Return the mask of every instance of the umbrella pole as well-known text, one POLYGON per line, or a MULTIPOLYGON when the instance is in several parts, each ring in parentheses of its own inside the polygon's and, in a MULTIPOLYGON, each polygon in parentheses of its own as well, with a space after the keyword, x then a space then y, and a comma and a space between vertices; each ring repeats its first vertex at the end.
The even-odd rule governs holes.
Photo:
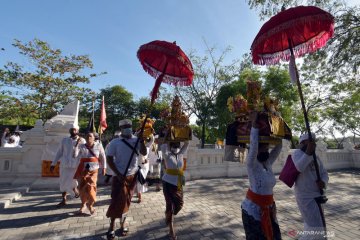
MULTIPOLYGON (((127 172, 130 165, 132 159, 135 153, 135 149, 136 149, 140 140, 140 137, 138 137, 135 143, 134 149, 133 149, 131 154, 126 168, 124 173, 124 177, 126 177, 127 172)), ((147 120, 149 114, 146 114, 145 118, 140 131, 139 134, 141 136, 144 130, 147 120)), ((153 104, 151 104, 150 107, 151 110, 153 105, 153 104)))
MULTIPOLYGON (((148 117, 150 114, 154 104, 156 96, 162 81, 163 75, 164 75, 167 68, 168 62, 166 61, 163 72, 156 80, 154 88, 152 94, 151 102, 148 112, 145 116, 145 118, 139 133, 140 137, 144 131, 144 130, 148 117)), ((140 140, 140 138, 138 137, 133 150, 130 157, 125 173, 124 173, 126 177, 126 173, 129 167, 131 161, 135 153, 135 149, 136 149, 140 140)))
MULTIPOLYGON (((309 135, 309 140, 311 141, 313 140, 310 128, 307 111, 306 110, 305 103, 302 91, 301 85, 299 80, 299 76, 297 68, 295 63, 295 65, 296 81, 300 98, 301 103, 305 122, 306 128, 309 135)), ((325 231, 325 234, 326 234, 326 227, 325 217, 321 207, 321 203, 326 203, 327 199, 327 198, 324 194, 324 193, 323 189, 320 189, 320 192, 321 196, 317 203, 318 203, 320 213, 325 231)), ((319 165, 318 165, 316 153, 314 151, 313 156, 314 164, 316 172, 317 177, 317 181, 321 181, 321 179, 319 169, 319 165)), ((294 54, 290 39, 289 40, 290 51, 291 53, 291 57, 294 57, 294 54)), ((326 239, 326 235, 325 236, 325 240, 326 239)))
MULTIPOLYGON (((308 118, 308 115, 306 110, 305 103, 302 91, 302 88, 299 79, 299 75, 295 64, 296 80, 297 85, 298 89, 298 92, 299 94, 302 107, 302 109, 305 121, 306 128, 309 135, 309 140, 312 141, 313 139, 311 133, 310 126, 308 118)), ((319 170, 319 166, 317 160, 317 158, 315 152, 313 154, 314 163, 316 171, 317 179, 317 181, 320 181, 321 179, 319 170)), ((292 58, 294 56, 292 47, 290 47, 291 54, 292 58)), ((323 191, 321 188, 320 191, 321 195, 323 195, 323 191)))

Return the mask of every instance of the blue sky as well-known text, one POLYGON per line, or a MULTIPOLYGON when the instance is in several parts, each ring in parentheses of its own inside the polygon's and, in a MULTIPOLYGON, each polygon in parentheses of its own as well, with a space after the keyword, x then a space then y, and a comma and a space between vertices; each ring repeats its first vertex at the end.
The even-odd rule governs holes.
POLYGON ((107 75, 92 79, 89 87, 95 90, 109 86, 120 84, 133 93, 136 98, 149 95, 155 80, 143 70, 136 56, 137 51, 140 45, 155 40, 177 41, 177 44, 186 52, 193 48, 202 56, 205 52, 204 38, 210 46, 216 46, 220 52, 227 46, 232 46, 233 50, 227 59, 229 62, 249 51, 253 39, 262 25, 255 11, 250 9, 244 0, 135 0, 110 1, 80 0, 65 0, 57 1, 39 0, 33 1, 9 0, 1 2, 1 13, 0 18, 1 30, 0 47, 7 49, 0 52, 0 65, 3 66, 8 61, 15 61, 30 69, 30 64, 26 59, 21 57, 17 50, 11 46, 13 39, 18 39, 24 42, 37 38, 46 41, 54 48, 60 48, 66 54, 88 54, 94 64, 94 69, 89 72, 97 72, 108 71, 107 75))

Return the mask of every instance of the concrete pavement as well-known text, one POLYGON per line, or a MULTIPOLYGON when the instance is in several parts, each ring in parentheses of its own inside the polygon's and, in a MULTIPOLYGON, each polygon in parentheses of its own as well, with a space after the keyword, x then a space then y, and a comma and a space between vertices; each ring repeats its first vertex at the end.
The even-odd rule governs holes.
MULTIPOLYGON (((98 190, 98 200, 96 204, 97 213, 93 216, 80 216, 74 215, 80 205, 79 199, 72 199, 65 208, 58 209, 54 206, 60 201, 60 193, 56 190, 32 190, 25 194, 19 199, 12 203, 8 208, 0 210, 0 239, 106 239, 106 232, 110 222, 105 216, 110 199, 110 186, 100 186, 98 190)), ((245 239, 244 230, 242 225, 240 203, 244 199, 249 181, 245 178, 228 178, 226 179, 206 179, 187 182, 184 195, 185 201, 184 208, 175 218, 175 223, 178 239, 245 239)), ((360 170, 347 170, 330 173, 330 183, 326 194, 329 200, 325 207, 325 213, 330 239, 338 240, 353 239, 360 239, 360 170)), ((167 239, 168 228, 165 226, 164 219, 165 202, 162 192, 155 192, 155 187, 150 187, 150 191, 143 195, 143 201, 139 204, 134 202, 138 199, 134 197, 127 220, 130 231, 128 237, 118 237, 118 239, 167 239)), ((274 195, 277 203, 279 223, 283 239, 295 239, 299 237, 296 231, 302 231, 301 217, 294 198, 293 191, 279 181, 274 190, 274 195)))

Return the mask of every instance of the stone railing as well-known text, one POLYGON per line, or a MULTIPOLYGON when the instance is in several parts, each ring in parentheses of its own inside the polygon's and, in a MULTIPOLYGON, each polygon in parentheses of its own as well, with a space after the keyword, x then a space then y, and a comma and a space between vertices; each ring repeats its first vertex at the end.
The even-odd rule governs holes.
MULTIPOLYGON (((57 184, 58 178, 41 178, 41 166, 42 160, 52 160, 62 138, 68 135, 68 129, 76 121, 76 114, 71 113, 72 117, 65 115, 58 116, 43 126, 41 121, 37 122, 34 128, 28 131, 24 132, 23 139, 25 142, 23 148, 0 148, 0 183, 11 183, 15 184, 40 185, 50 182, 57 184)), ((199 141, 195 136, 190 143, 187 155, 187 168, 184 174, 188 180, 204 178, 231 177, 238 177, 247 175, 245 160, 246 158, 246 151, 240 156, 241 162, 230 162, 224 161, 224 149, 198 149, 199 141)), ((328 150, 324 142, 320 141, 317 144, 317 155, 321 159, 328 170, 332 170, 350 168, 360 168, 360 150, 355 150, 353 144, 349 141, 344 143, 344 149, 328 150)), ((287 141, 284 141, 282 151, 279 156, 273 167, 274 173, 279 173, 284 165, 287 156, 292 152, 287 141)))
MULTIPOLYGON (((195 138, 191 143, 187 155, 187 168, 185 172, 187 180, 191 180, 203 178, 234 177, 247 176, 247 171, 245 162, 246 152, 241 157, 241 162, 232 162, 224 161, 224 149, 198 149, 196 141, 199 141, 195 138)), ((317 155, 322 161, 327 170, 333 170, 351 168, 360 168, 360 150, 355 150, 353 145, 349 141, 344 144, 344 149, 327 149, 325 143, 321 140, 317 142, 317 155)), ((285 163, 287 156, 295 150, 290 149, 288 141, 284 141, 282 151, 273 166, 274 173, 280 173, 285 163)))

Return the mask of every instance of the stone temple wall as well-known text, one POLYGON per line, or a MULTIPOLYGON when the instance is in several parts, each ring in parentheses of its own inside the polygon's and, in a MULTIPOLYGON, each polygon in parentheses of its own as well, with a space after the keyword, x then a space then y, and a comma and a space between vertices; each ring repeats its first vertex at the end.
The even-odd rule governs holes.
MULTIPOLYGON (((42 160, 53 160, 62 138, 69 135, 68 129, 78 125, 78 120, 79 102, 77 101, 66 106, 60 114, 49 120, 43 125, 40 119, 36 123, 34 128, 23 133, 22 138, 25 142, 22 148, 0 148, 0 184, 3 183, 15 185, 26 185, 36 187, 58 186, 58 178, 47 178, 41 177, 41 168, 42 160)), ((194 136, 190 143, 187 155, 187 168, 185 172, 185 177, 189 180, 204 178, 231 177, 238 177, 247 175, 246 165, 245 161, 247 152, 241 153, 240 162, 230 162, 224 161, 224 149, 199 149, 199 140, 194 136)), ((326 144, 320 140, 317 143, 317 154, 328 170, 332 170, 350 168, 360 168, 360 150, 355 150, 353 144, 348 140, 344 145, 344 149, 330 150, 326 148, 326 144)), ((284 165, 287 157, 292 151, 288 142, 284 140, 283 145, 283 149, 273 167, 274 173, 279 173, 284 165)))
POLYGON ((61 113, 49 120, 44 125, 41 120, 37 120, 34 128, 24 132, 21 136, 21 138, 24 142, 22 148, 0 148, 0 183, 11 183, 14 185, 29 185, 36 184, 36 182, 57 182, 59 178, 41 178, 41 170, 42 160, 53 160, 54 157, 61 141, 65 136, 69 136, 69 129, 74 126, 78 126, 78 121, 79 101, 75 101, 75 102, 68 104, 61 113))

